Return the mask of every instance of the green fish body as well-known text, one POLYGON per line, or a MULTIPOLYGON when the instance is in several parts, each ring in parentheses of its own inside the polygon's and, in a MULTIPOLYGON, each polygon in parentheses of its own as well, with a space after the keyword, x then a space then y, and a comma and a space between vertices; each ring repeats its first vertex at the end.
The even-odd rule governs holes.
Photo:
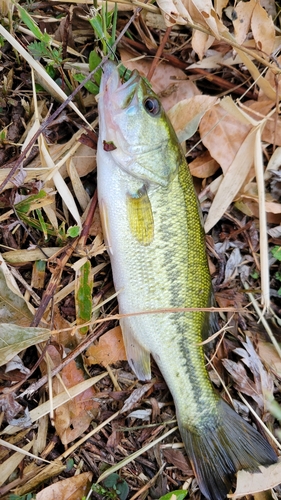
POLYGON ((154 358, 166 381, 174 400, 180 432, 202 493, 210 500, 223 500, 231 487, 233 475, 239 468, 253 469, 276 461, 276 454, 266 440, 215 393, 206 371, 203 348, 200 344, 210 329, 208 312, 171 312, 172 308, 207 308, 211 303, 212 291, 200 211, 191 176, 175 133, 158 98, 135 70, 126 83, 121 83, 116 65, 109 61, 104 67, 99 99, 100 131, 97 156, 98 174, 98 195, 105 241, 111 261, 115 287, 117 291, 120 313, 126 315, 120 321, 129 363, 139 380, 151 379, 150 354, 154 358))

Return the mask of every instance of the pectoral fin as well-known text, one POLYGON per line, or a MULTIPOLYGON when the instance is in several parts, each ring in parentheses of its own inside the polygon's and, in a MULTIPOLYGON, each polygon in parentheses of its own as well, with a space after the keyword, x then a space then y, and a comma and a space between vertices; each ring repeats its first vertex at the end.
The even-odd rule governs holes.
POLYGON ((151 379, 151 372, 150 353, 139 343, 134 334, 131 326, 127 318, 121 318, 120 321, 120 325, 122 330, 126 353, 129 364, 139 380, 145 381, 151 379))
POLYGON ((137 240, 141 244, 145 246, 149 245, 153 241, 154 233, 154 223, 152 209, 149 197, 145 186, 143 186, 137 193, 136 195, 127 194, 127 211, 130 229, 132 234, 137 240))

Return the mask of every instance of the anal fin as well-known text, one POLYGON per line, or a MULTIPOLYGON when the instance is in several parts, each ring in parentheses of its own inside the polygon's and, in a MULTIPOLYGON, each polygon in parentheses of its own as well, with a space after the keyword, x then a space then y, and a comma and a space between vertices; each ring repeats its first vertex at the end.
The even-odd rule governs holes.
POLYGON ((120 325, 122 330, 125 347, 128 361, 130 366, 136 375, 138 379, 142 381, 146 381, 151 379, 151 371, 150 352, 146 350, 144 346, 139 343, 134 334, 133 330, 131 326, 128 318, 121 318, 120 321, 120 325))

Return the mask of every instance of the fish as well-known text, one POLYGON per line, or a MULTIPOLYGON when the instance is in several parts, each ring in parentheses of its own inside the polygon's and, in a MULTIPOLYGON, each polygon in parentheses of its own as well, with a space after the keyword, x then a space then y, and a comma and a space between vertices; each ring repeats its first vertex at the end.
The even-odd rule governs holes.
POLYGON ((104 64, 98 101, 99 117, 99 135, 97 153, 98 198, 105 243, 110 258, 115 288, 117 292, 121 326, 128 362, 138 379, 143 382, 151 379, 151 355, 159 368, 174 400, 179 430, 201 492, 209 500, 223 500, 229 491, 236 471, 242 469, 256 470, 259 465, 268 465, 276 462, 277 456, 269 442, 226 403, 214 390, 206 370, 202 340, 210 335, 212 324, 209 313, 199 309, 211 307, 213 295, 200 208, 186 160, 174 130, 158 98, 146 80, 135 70, 125 82, 120 79, 117 65, 111 60, 104 64), (185 308, 199 308, 195 311, 186 311, 185 308))

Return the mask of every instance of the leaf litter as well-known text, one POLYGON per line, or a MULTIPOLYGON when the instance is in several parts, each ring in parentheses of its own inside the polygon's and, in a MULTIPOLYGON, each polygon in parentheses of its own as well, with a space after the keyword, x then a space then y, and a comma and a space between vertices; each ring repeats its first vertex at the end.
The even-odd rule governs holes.
MULTIPOLYGON (((188 476, 190 498, 199 500, 200 496, 185 454, 176 448, 182 446, 174 427, 175 417, 172 401, 157 367, 153 365, 153 379, 150 384, 141 385, 129 370, 116 316, 117 308, 108 259, 102 239, 96 196, 95 158, 97 115, 95 96, 99 83, 98 73, 73 96, 55 120, 51 115, 77 86, 108 55, 109 45, 128 70, 138 69, 145 77, 152 70, 151 84, 160 97, 184 146, 201 204, 208 237, 209 261, 222 326, 229 321, 229 329, 212 349, 212 378, 221 392, 224 385, 240 410, 260 428, 265 423, 275 440, 280 437, 280 333, 281 259, 276 249, 280 248, 280 155, 279 78, 280 16, 273 1, 240 1, 234 6, 226 0, 212 4, 210 0, 159 0, 155 3, 127 0, 108 2, 107 14, 104 0, 96 2, 97 11, 72 0, 46 4, 11 3, 7 0, 0 3, 1 96, 0 101, 0 213, 1 235, 0 314, 2 329, 0 349, 1 357, 1 435, 0 458, 7 474, 1 477, 0 496, 35 494, 44 497, 80 498, 88 493, 91 482, 98 483, 112 474, 110 487, 103 483, 104 495, 110 495, 116 471, 130 488, 129 498, 151 498, 157 490, 157 498, 182 489, 188 476), (38 465, 33 455, 49 460, 51 465, 38 465), (239 397, 239 393, 258 418, 253 417, 239 397), (42 122, 45 129, 34 143, 34 134, 39 133, 42 122), (11 451, 13 443, 27 455, 11 451), (127 35, 114 44, 123 28, 127 35), (235 314, 225 311, 227 307, 240 309, 235 314), (19 156, 25 148, 30 148, 28 155, 19 156)), ((235 493, 229 496, 240 498, 274 488, 270 498, 281 498, 280 462, 258 473, 239 471, 235 493)), ((91 497, 99 498, 96 488, 91 497)))

